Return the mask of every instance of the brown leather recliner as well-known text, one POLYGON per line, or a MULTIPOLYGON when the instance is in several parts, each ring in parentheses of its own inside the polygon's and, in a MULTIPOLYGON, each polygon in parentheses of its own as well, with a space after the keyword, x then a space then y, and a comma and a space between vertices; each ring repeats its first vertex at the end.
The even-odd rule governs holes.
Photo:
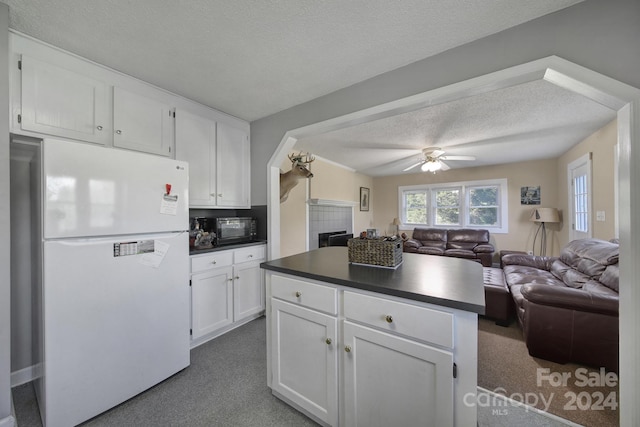
POLYGON ((545 257, 516 254, 505 255, 502 260, 504 275, 515 303, 518 320, 522 328, 528 350, 530 355, 560 363, 577 362, 618 372, 618 357, 619 335, 618 325, 619 245, 598 239, 582 239, 570 242, 562 249, 560 257, 545 257))
POLYGON ((485 267, 491 267, 494 250, 493 245, 489 243, 490 235, 488 230, 472 229, 447 229, 425 228, 415 228, 411 238, 406 240, 403 248, 404 252, 409 252, 433 255, 439 255, 462 258, 478 261, 485 267))

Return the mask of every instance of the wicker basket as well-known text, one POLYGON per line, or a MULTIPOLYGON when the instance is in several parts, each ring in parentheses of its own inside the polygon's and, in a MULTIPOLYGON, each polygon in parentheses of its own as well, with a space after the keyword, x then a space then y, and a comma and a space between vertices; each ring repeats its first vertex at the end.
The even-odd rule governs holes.
POLYGON ((402 262, 402 240, 385 240, 384 238, 376 239, 369 239, 353 238, 348 241, 348 255, 350 263, 370 265, 375 266, 389 268, 397 268, 402 262))

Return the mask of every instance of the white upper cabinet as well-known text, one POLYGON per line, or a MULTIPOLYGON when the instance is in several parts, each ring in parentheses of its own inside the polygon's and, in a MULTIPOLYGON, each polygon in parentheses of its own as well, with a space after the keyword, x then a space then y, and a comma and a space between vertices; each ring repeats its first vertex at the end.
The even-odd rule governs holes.
POLYGON ((30 57, 22 54, 21 63, 22 79, 21 83, 22 101, 21 111, 18 122, 21 129, 50 135, 82 140, 105 145, 110 139, 109 87, 106 83, 30 57))
POLYGON ((217 189, 217 205, 221 207, 249 207, 249 179, 250 175, 249 168, 250 163, 249 144, 249 137, 246 131, 218 121, 217 126, 216 173, 217 189))
POLYGON ((177 110, 176 115, 176 159, 189 162, 189 200, 190 206, 211 207, 215 206, 216 200, 215 169, 215 140, 216 122, 182 110, 177 110))
POLYGON ((115 147, 139 151, 166 156, 172 156, 172 152, 174 129, 174 107, 155 100, 123 89, 115 86, 113 92, 114 116, 113 143, 115 147))
POLYGON ((250 178, 249 165, 250 161, 248 132, 240 128, 228 124, 224 122, 216 121, 182 110, 178 110, 175 117, 176 125, 176 159, 183 160, 189 162, 190 176, 189 192, 191 208, 250 208, 249 192, 250 178))

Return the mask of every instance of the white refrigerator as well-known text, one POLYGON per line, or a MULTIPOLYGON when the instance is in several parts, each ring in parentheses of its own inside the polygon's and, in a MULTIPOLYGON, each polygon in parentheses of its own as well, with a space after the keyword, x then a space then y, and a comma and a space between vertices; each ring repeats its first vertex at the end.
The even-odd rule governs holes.
POLYGON ((42 307, 43 329, 43 375, 36 385, 42 419, 46 427, 73 426, 91 418, 142 392, 188 366, 190 362, 189 344, 188 163, 162 157, 74 142, 46 139, 42 143, 43 283, 42 307))

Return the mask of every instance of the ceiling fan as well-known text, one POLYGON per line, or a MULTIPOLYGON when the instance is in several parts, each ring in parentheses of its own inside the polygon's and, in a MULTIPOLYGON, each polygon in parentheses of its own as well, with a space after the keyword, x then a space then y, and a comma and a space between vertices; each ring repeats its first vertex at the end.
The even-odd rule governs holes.
POLYGON ((451 168, 442 160, 455 160, 472 161, 477 159, 473 156, 453 156, 443 155, 446 153, 438 147, 427 147, 422 150, 423 158, 418 162, 402 170, 404 171, 408 171, 416 167, 421 165, 421 170, 425 172, 432 172, 434 173, 438 170, 447 170, 451 168))

